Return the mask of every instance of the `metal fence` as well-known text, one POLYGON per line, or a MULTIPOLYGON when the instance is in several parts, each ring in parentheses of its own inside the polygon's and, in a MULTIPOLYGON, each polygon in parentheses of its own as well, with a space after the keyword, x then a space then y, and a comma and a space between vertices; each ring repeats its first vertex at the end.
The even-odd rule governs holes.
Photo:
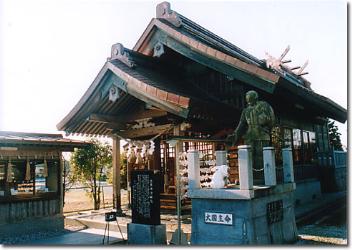
POLYGON ((341 168, 346 167, 347 159, 347 152, 343 151, 333 151, 333 155, 334 167, 337 168, 341 168))
POLYGON ((295 181, 297 181, 314 178, 318 178, 319 176, 318 167, 314 165, 294 165, 294 177, 295 181))

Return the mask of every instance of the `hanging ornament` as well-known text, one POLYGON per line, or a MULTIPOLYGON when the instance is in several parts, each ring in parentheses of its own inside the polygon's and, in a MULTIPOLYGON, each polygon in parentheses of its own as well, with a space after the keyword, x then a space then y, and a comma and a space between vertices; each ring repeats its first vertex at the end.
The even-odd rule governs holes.
POLYGON ((136 159, 136 164, 142 164, 143 162, 143 158, 142 158, 140 150, 137 150, 136 159))
POLYGON ((142 146, 141 153, 141 157, 144 157, 142 158, 146 157, 147 148, 146 144, 143 144, 142 146))
POLYGON ((44 166, 43 173, 43 177, 46 177, 44 178, 48 177, 48 168, 46 158, 44 158, 44 166))
POLYGON ((25 180, 28 181, 31 179, 30 166, 30 162, 28 158, 27 157, 26 169, 25 180))
POLYGON ((132 145, 129 149, 128 155, 129 153, 128 159, 128 163, 133 164, 135 164, 136 160, 136 155, 135 151, 132 147, 132 145))
POLYGON ((155 145, 154 140, 153 142, 151 139, 150 144, 148 151, 148 154, 151 155, 153 154, 155 149, 155 145))
POLYGON ((7 176, 6 181, 8 182, 12 182, 13 178, 12 177, 13 173, 12 166, 13 166, 11 162, 11 159, 9 159, 8 166, 7 176))

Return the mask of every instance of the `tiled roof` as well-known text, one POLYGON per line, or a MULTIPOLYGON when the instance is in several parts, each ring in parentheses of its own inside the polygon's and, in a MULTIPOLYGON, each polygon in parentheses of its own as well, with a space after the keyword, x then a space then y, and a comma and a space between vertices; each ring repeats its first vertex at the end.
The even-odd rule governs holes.
POLYGON ((1 147, 9 145, 9 144, 14 145, 32 145, 51 146, 55 146, 59 147, 63 146, 67 147, 80 147, 85 146, 89 143, 86 142, 65 138, 60 134, 53 134, 31 133, 22 132, 4 131, 0 131, 0 145, 1 147))

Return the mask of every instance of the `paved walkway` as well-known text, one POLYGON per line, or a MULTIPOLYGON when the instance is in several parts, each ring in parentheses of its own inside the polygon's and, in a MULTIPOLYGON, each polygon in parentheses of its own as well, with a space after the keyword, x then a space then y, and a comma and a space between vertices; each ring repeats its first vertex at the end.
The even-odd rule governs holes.
MULTIPOLYGON (((104 229, 99 229, 89 228, 78 231, 64 234, 45 239, 36 240, 29 243, 23 243, 23 245, 65 245, 102 245, 102 242, 104 233, 104 229)), ((308 214, 322 207, 326 206, 335 201, 344 199, 346 196, 346 192, 337 192, 339 193, 324 194, 322 197, 311 203, 296 207, 295 210, 297 221, 304 217, 308 214)), ((109 244, 124 244, 120 233, 116 231, 110 231, 110 237, 109 244)), ((174 216, 169 216, 168 220, 165 220, 168 227, 176 227, 177 221, 175 221, 174 216)), ((188 224, 182 224, 185 231, 189 231, 190 234, 190 229, 186 230, 192 225, 188 224)), ((124 239, 128 239, 127 238, 126 230, 122 229, 124 239)), ((104 244, 107 244, 106 240, 104 244)))
MULTIPOLYGON (((48 245, 52 246, 57 245, 82 245, 80 246, 89 245, 89 246, 96 245, 102 245, 104 234, 104 230, 98 229, 89 228, 75 232, 65 234, 45 239, 36 240, 29 243, 22 243, 25 245, 48 245)), ((123 243, 122 237, 119 232, 109 231, 109 244, 114 244, 123 243)), ((104 244, 108 244, 107 241, 107 237, 106 235, 104 244)), ((124 239, 127 239, 127 235, 123 233, 124 239)))

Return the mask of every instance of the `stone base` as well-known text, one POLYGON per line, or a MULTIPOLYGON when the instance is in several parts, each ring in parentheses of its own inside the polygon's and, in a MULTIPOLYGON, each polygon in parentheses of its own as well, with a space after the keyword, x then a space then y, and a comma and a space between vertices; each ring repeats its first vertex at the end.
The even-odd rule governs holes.
POLYGON ((143 224, 129 223, 128 225, 127 223, 128 239, 128 244, 153 245, 162 245, 167 243, 166 238, 166 225, 163 224, 159 225, 147 225, 143 224))
POLYGON ((297 230, 295 221, 293 191, 281 190, 277 185, 269 195, 264 196, 251 199, 240 200, 235 198, 233 199, 223 199, 209 198, 208 194, 205 198, 192 198, 192 224, 191 245, 262 245, 291 243, 297 240, 297 230), (268 221, 267 209, 268 203, 280 201, 283 207, 281 219, 273 222, 268 221), (218 219, 210 223, 208 217, 209 213, 213 213, 222 214, 222 219, 225 215, 232 214, 232 222, 227 224, 219 223, 218 219))

